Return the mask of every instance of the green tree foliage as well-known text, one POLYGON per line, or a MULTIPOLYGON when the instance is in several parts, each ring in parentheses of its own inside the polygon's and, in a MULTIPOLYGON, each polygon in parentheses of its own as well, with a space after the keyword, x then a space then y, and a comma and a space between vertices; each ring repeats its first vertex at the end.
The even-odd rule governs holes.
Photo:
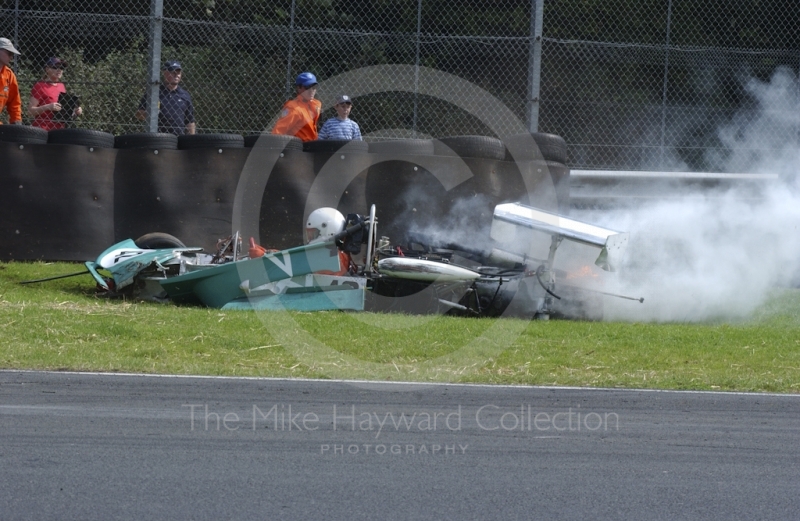
POLYGON ((134 42, 126 49, 109 52, 104 59, 95 62, 87 61, 82 50, 64 50, 63 56, 70 64, 64 79, 69 90, 81 98, 85 115, 76 122, 76 126, 98 129, 117 134, 121 134, 141 131, 141 124, 134 117, 141 95, 146 85, 147 56, 140 49, 142 45, 138 42, 134 42))

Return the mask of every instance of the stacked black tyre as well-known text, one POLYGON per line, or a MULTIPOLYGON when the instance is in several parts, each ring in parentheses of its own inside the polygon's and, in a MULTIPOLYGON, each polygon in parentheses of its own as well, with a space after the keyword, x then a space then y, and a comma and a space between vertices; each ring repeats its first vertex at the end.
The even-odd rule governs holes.
POLYGON ((14 143, 19 145, 34 144, 46 144, 48 140, 48 135, 47 131, 37 127, 18 125, 0 125, 0 142, 5 142, 14 143))
MULTIPOLYGON (((448 192, 447 202, 450 221, 458 224, 459 229, 485 234, 488 241, 488 232, 495 206, 504 201, 503 186, 506 181, 503 172, 505 148, 501 140, 491 136, 465 135, 459 136, 445 137, 435 141, 437 155, 459 158, 456 167, 466 172, 448 192)), ((463 241, 467 237, 455 237, 456 241, 463 241)))
POLYGON ((118 156, 115 171, 115 208, 114 233, 116 240, 142 236, 153 230, 173 235, 191 246, 199 246, 213 252, 217 239, 232 235, 232 215, 238 179, 250 151, 244 148, 244 139, 241 135, 223 134, 204 134, 175 136, 168 134, 133 134, 117 137, 118 156))
POLYGON ((503 196, 509 200, 517 199, 528 204, 547 210, 567 214, 570 207, 569 184, 570 171, 566 165, 568 161, 568 149, 565 141, 561 136, 545 133, 528 133, 505 137, 503 141, 506 149, 505 161, 514 164, 519 173, 522 187, 511 181, 505 188, 503 196))
POLYGON ((243 140, 245 148, 257 148, 271 150, 290 150, 303 151, 303 143, 298 137, 266 133, 258 134, 245 136, 243 140))
POLYGON ((443 209, 441 205, 446 193, 443 187, 432 172, 441 171, 441 160, 434 155, 434 142, 429 139, 409 139, 370 142, 370 154, 372 161, 367 174, 365 186, 366 199, 370 205, 375 203, 379 220, 378 230, 381 235, 389 236, 395 243, 401 243, 411 230, 419 229, 442 213, 443 209))
POLYGON ((114 135, 109 133, 95 130, 79 128, 65 128, 61 129, 51 130, 48 134, 48 144, 71 145, 75 145, 88 147, 92 149, 97 148, 114 148, 115 140, 114 135))
POLYGON ((434 141, 434 154, 442 156, 448 156, 466 158, 475 158, 495 160, 503 160, 505 157, 505 148, 502 142, 496 138, 487 136, 469 135, 461 136, 445 137, 434 141))
POLYGON ((137 134, 131 134, 116 136, 115 141, 115 148, 120 149, 137 149, 160 150, 176 150, 178 147, 178 136, 167 133, 141 133, 137 134))
POLYGON ((503 140, 506 149, 505 154, 505 159, 509 161, 536 160, 548 160, 566 164, 568 160, 568 154, 566 142, 562 137, 554 134, 540 133, 529 133, 509 136, 503 140))
POLYGON ((369 144, 360 140, 348 140, 329 139, 323 140, 310 141, 303 143, 303 150, 307 152, 313 153, 332 154, 337 152, 360 153, 367 153, 369 150, 369 144))
POLYGON ((365 191, 367 172, 372 160, 370 156, 368 143, 361 140, 317 140, 303 143, 304 153, 312 157, 314 181, 308 192, 303 213, 303 219, 316 208, 325 207, 337 208, 342 214, 355 213, 365 213, 367 206, 365 191))
POLYGON ((83 129, 64 129, 47 132, 38 128, 16 125, 1 125, 0 131, 0 233, 2 248, 0 255, 5 259, 87 260, 94 257, 113 243, 114 197, 113 175, 116 152, 113 148, 114 135, 83 129))
POLYGON ((215 133, 211 134, 202 134, 184 135, 178 136, 178 148, 182 150, 199 149, 214 149, 241 148, 245 147, 244 139, 241 135, 235 134, 228 134, 215 133))
POLYGON ((245 238, 254 237, 258 243, 267 248, 285 249, 301 245, 303 240, 304 218, 303 213, 309 191, 314 182, 313 156, 303 152, 303 141, 293 136, 277 135, 266 133, 245 136, 244 141, 250 152, 240 176, 237 196, 239 200, 238 228, 245 238))
POLYGON ((503 141, 493 137, 473 135, 453 136, 432 140, 402 140, 370 143, 370 150, 373 160, 368 173, 366 192, 368 202, 377 204, 381 221, 381 234, 386 233, 397 243, 413 236, 423 238, 444 229, 479 230, 488 231, 495 205, 508 202, 518 202, 558 213, 567 213, 569 208, 569 170, 566 166, 567 150, 565 141, 558 135, 534 133, 508 137, 503 141))

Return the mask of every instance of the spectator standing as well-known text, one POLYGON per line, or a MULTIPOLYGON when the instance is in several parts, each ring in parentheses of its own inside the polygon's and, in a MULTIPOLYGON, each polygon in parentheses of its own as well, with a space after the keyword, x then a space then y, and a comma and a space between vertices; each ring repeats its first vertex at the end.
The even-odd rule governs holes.
MULTIPOLYGON (((195 134, 196 128, 192 99, 190 93, 180 85, 182 77, 182 65, 176 61, 169 61, 164 64, 162 71, 164 81, 159 90, 159 101, 158 132, 178 135, 189 134, 195 134)), ((137 119, 144 121, 147 117, 147 95, 141 99, 136 115, 137 119)))
POLYGON ((297 97, 284 103, 280 117, 272 130, 272 134, 279 134, 296 136, 305 142, 316 140, 318 136, 317 125, 321 112, 321 101, 314 99, 318 83, 316 78, 311 72, 303 72, 297 76, 295 83, 297 97))
POLYGON ((22 116, 22 105, 16 75, 10 68, 10 64, 15 55, 22 54, 16 49, 8 38, 0 38, 0 113, 5 108, 8 112, 10 124, 21 124, 22 116))
MULTIPOLYGON (((34 119, 31 125, 48 131, 67 127, 64 121, 54 121, 55 113, 62 111, 63 107, 59 102, 59 95, 66 92, 62 79, 64 69, 67 67, 67 63, 56 57, 50 57, 44 67, 46 78, 35 83, 32 89, 28 107, 28 112, 34 119)), ((75 107, 69 117, 74 118, 81 115, 83 110, 79 107, 75 107)))
POLYGON ((319 132, 319 139, 324 140, 328 139, 333 140, 362 140, 359 125, 348 117, 352 108, 352 101, 350 97, 346 95, 342 95, 337 98, 336 103, 334 107, 337 113, 335 117, 329 118, 323 125, 319 132))

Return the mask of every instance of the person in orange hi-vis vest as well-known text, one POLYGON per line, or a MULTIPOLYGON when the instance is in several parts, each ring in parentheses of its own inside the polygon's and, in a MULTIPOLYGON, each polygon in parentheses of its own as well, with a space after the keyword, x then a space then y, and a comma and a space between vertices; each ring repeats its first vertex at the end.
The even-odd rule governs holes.
POLYGON ((21 54, 14 46, 8 38, 0 38, 0 113, 5 108, 8 112, 8 119, 10 124, 21 124, 22 118, 22 103, 16 76, 10 67, 11 62, 14 56, 21 54))
POLYGON ((317 140, 318 136, 317 123, 321 113, 321 101, 314 99, 318 83, 316 77, 311 72, 303 72, 297 76, 295 83, 297 95, 294 99, 287 101, 284 105, 280 117, 272 130, 272 134, 278 134, 295 136, 305 142, 317 140))

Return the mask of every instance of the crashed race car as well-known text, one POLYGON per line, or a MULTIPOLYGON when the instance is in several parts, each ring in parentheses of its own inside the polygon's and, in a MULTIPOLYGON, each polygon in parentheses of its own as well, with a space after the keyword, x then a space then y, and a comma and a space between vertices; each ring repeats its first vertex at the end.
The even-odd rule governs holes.
POLYGON ((575 276, 596 281, 602 270, 611 271, 624 252, 628 235, 516 203, 495 206, 487 247, 469 247, 411 233, 399 244, 391 244, 389 238, 379 236, 375 205, 368 215, 350 214, 345 217, 333 207, 313 210, 306 221, 306 245, 279 251, 262 248, 251 237, 245 251, 238 233, 219 242, 215 254, 204 252, 201 248, 187 247, 171 235, 156 233, 115 244, 85 265, 103 295, 150 300, 195 303, 219 309, 395 311, 409 313, 441 313, 470 316, 520 316, 547 319, 553 314, 575 318, 602 318, 589 304, 610 293, 575 276), (556 253, 564 242, 578 248, 567 256, 578 260, 579 268, 557 268, 556 253))

